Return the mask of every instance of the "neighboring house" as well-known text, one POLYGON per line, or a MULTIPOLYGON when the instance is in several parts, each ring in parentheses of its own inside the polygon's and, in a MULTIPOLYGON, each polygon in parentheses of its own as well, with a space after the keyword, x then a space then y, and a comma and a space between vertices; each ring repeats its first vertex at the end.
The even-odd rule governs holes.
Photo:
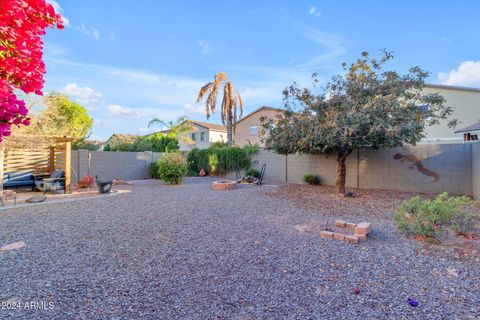
POLYGON ((480 129, 480 122, 476 123, 460 129, 456 130, 455 133, 459 133, 463 134, 463 137, 464 141, 475 141, 479 140, 478 137, 480 129))
POLYGON ((260 140, 261 121, 259 120, 263 117, 274 119, 281 111, 281 109, 265 106, 259 108, 239 119, 235 125, 234 136, 234 145, 242 147, 249 144, 249 142, 253 144, 257 143, 261 146, 265 146, 260 140))
MULTIPOLYGON (((446 121, 441 121, 438 125, 426 127, 425 131, 426 137, 423 142, 460 142, 464 140, 463 134, 467 131, 458 129, 479 121, 480 121, 480 89, 463 87, 441 85, 427 84, 423 90, 427 93, 440 93, 446 100, 446 104, 454 108, 454 112, 448 119, 458 119, 458 124, 457 128, 449 128, 446 121)), ((235 125, 234 138, 235 145, 240 146, 244 146, 250 141, 252 144, 257 143, 264 146, 261 142, 259 137, 261 117, 268 117, 274 119, 281 109, 263 106, 241 118, 235 125)))
POLYGON ((445 98, 448 105, 454 108, 454 113, 449 117, 452 119, 458 119, 458 123, 457 128, 449 128, 447 125, 447 121, 443 121, 438 125, 426 127, 426 137, 425 141, 430 142, 443 141, 448 142, 463 141, 463 131, 458 130, 480 120, 480 89, 454 86, 438 85, 426 84, 424 91, 428 93, 439 93, 445 98))
POLYGON ((212 143, 217 142, 227 142, 227 130, 225 126, 217 124, 203 122, 197 121, 192 121, 192 125, 195 129, 190 131, 187 135, 191 140, 192 144, 187 144, 180 139, 180 151, 188 151, 194 148, 198 148, 202 149, 210 147, 212 143))
POLYGON ((114 146, 120 144, 129 144, 134 143, 139 136, 138 135, 128 134, 113 134, 105 143, 104 145, 114 146))

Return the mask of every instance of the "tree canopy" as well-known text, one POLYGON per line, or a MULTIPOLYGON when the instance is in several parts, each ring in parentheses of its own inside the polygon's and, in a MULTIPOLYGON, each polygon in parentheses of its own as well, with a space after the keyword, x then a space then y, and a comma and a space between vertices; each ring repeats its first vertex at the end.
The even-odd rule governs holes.
POLYGON ((22 135, 34 135, 38 137, 63 136, 72 136, 74 140, 72 144, 73 148, 79 148, 81 145, 90 134, 91 129, 93 125, 93 120, 89 115, 86 109, 77 103, 73 102, 64 94, 53 92, 42 98, 42 109, 31 115, 31 126, 20 128, 14 131, 13 136, 22 135))
MULTIPOLYGON (((262 131, 263 139, 267 147, 281 154, 303 153, 318 154, 327 154, 333 152, 337 154, 337 191, 345 194, 345 183, 346 171, 345 160, 354 149, 363 148, 387 148, 401 146, 405 144, 415 144, 424 137, 424 130, 426 126, 438 124, 441 119, 446 119, 453 111, 452 107, 446 105, 444 97, 437 93, 431 94, 424 92, 424 80, 430 75, 419 67, 413 67, 405 74, 383 69, 386 63, 393 58, 392 53, 384 51, 380 58, 373 58, 366 51, 354 64, 343 64, 344 74, 336 75, 325 87, 320 88, 316 74, 313 75, 313 89, 301 88, 295 83, 284 90, 284 112, 277 119, 262 119, 262 131)), ((456 120, 450 120, 448 125, 455 126, 456 120)))

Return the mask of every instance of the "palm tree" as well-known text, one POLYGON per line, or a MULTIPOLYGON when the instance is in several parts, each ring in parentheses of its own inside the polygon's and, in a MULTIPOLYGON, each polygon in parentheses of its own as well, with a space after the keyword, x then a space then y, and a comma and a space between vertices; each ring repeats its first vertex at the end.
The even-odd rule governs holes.
POLYGON ((191 131, 195 131, 196 129, 192 124, 193 122, 186 116, 181 116, 176 121, 172 121, 166 122, 158 118, 154 118, 148 122, 148 127, 158 123, 166 127, 166 132, 167 130, 166 136, 168 137, 175 138, 185 144, 192 144, 194 143, 188 135, 185 135, 191 131))
POLYGON ((210 115, 215 111, 218 91, 221 91, 223 85, 223 95, 221 109, 221 116, 222 122, 227 128, 227 140, 230 147, 233 143, 233 128, 237 120, 237 108, 240 108, 240 117, 242 116, 243 110, 243 102, 239 93, 232 85, 232 84, 228 79, 228 75, 222 72, 215 74, 214 81, 206 84, 200 89, 197 99, 197 102, 201 102, 206 95, 206 115, 209 120, 210 115))

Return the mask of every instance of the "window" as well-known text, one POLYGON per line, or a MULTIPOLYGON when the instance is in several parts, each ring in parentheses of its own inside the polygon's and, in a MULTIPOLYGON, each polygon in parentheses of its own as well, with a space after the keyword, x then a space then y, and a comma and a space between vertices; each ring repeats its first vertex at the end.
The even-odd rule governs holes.
POLYGON ((205 132, 201 132, 200 135, 200 139, 201 141, 205 141, 206 139, 205 140, 206 133, 205 132))
POLYGON ((191 138, 193 141, 196 141, 196 133, 192 133, 191 138))
POLYGON ((250 135, 252 136, 256 136, 257 134, 257 126, 250 126, 250 135))

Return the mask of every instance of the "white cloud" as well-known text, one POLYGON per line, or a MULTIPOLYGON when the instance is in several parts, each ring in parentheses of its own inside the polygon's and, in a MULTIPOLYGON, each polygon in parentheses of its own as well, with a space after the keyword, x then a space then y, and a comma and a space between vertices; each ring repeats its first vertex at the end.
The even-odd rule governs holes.
POLYGON ((325 52, 314 57, 299 66, 306 67, 310 67, 315 66, 327 61, 338 57, 346 52, 345 44, 347 40, 339 36, 334 35, 317 29, 305 26, 301 26, 300 31, 303 36, 312 40, 324 48, 325 52))
POLYGON ((203 105, 199 104, 191 104, 189 103, 184 105, 184 109, 187 114, 201 114, 201 115, 205 114, 205 108, 203 105))
POLYGON ((437 41, 442 44, 449 44, 453 42, 453 38, 445 36, 442 36, 438 38, 437 41))
POLYGON ((109 115, 114 117, 117 116, 124 117, 124 116, 137 118, 144 117, 147 115, 143 112, 139 110, 131 108, 123 107, 119 105, 108 105, 107 110, 109 115))
POLYGON ((100 37, 100 33, 99 30, 92 26, 87 26, 83 23, 81 23, 80 27, 76 27, 76 29, 80 31, 86 35, 95 38, 97 41, 100 37))
POLYGON ((152 128, 146 127, 141 127, 143 128, 139 128, 138 131, 142 134, 152 133, 157 131, 159 131, 152 128))
POLYGON ((198 42, 198 44, 201 49, 201 53, 202 57, 214 51, 214 48, 211 47, 209 43, 205 40, 204 39, 200 39, 198 42))
POLYGON ((317 9, 318 8, 312 5, 310 5, 309 8, 308 13, 312 15, 317 17, 321 15, 321 11, 317 9))
POLYGON ((66 27, 70 26, 70 22, 68 18, 63 15, 63 10, 62 8, 57 1, 53 0, 47 0, 47 2, 51 4, 54 8, 56 12, 56 13, 60 13, 62 15, 62 19, 65 27, 66 27))
POLYGON ((460 64, 456 69, 453 69, 448 72, 440 72, 438 75, 438 79, 439 83, 447 85, 472 86, 480 87, 480 61, 465 61, 460 64))
POLYGON ((63 92, 72 98, 76 101, 81 104, 88 104, 97 103, 101 101, 101 94, 90 88, 86 86, 81 87, 76 83, 69 83, 64 88, 63 92))

